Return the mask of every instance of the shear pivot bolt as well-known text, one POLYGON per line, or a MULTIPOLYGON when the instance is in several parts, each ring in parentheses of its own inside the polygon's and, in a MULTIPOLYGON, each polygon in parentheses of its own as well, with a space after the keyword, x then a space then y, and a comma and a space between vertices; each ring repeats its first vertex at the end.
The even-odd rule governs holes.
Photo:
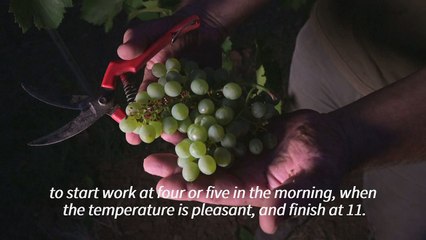
POLYGON ((104 97, 100 97, 98 100, 99 104, 104 105, 106 105, 108 102, 107 98, 103 96, 104 97))

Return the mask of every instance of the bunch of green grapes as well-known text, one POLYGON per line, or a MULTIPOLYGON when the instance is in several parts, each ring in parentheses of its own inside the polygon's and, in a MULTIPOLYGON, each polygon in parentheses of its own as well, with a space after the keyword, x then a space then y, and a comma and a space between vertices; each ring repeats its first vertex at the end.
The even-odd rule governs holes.
POLYGON ((196 180, 200 173, 210 175, 214 173, 218 167, 228 167, 232 164, 236 157, 245 155, 248 150, 252 154, 258 155, 265 149, 273 149, 278 141, 274 135, 265 130, 269 119, 278 113, 274 106, 263 93, 268 89, 255 85, 245 86, 236 82, 230 81, 228 74, 224 69, 214 70, 210 68, 199 69, 196 63, 189 61, 182 65, 176 58, 170 58, 164 63, 157 63, 153 65, 152 74, 158 78, 157 82, 150 83, 145 91, 138 92, 134 102, 129 103, 126 109, 127 117, 120 122, 119 127, 124 133, 132 132, 138 134, 144 143, 151 143, 163 133, 172 134, 179 132, 187 136, 175 146, 175 151, 178 157, 177 163, 182 169, 183 178, 189 182, 196 180))

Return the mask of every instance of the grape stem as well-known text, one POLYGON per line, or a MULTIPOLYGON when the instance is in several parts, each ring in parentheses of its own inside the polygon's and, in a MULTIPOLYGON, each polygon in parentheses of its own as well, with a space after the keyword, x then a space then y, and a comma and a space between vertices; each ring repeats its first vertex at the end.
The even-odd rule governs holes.
POLYGON ((279 100, 279 99, 275 93, 269 89, 261 85, 254 83, 249 85, 251 88, 248 94, 247 95, 245 102, 248 103, 248 102, 252 97, 253 93, 255 90, 259 90, 261 92, 265 92, 270 97, 273 102, 274 105, 278 104, 279 100))

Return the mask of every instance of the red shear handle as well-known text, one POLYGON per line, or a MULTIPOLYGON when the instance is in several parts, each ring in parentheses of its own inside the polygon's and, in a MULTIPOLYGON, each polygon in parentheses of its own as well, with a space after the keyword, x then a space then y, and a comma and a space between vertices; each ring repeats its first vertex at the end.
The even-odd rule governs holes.
POLYGON ((118 107, 119 108, 116 108, 114 112, 111 114, 111 118, 117 122, 118 123, 125 118, 126 118, 126 114, 122 109, 118 107))
POLYGON ((171 43, 176 34, 183 34, 196 29, 200 27, 200 20, 198 16, 194 15, 187 18, 175 26, 170 30, 151 45, 148 49, 143 52, 143 54, 131 60, 119 60, 110 62, 107 68, 101 84, 102 88, 115 89, 115 77, 129 72, 134 73, 136 72, 143 66, 154 56, 161 50, 171 43))

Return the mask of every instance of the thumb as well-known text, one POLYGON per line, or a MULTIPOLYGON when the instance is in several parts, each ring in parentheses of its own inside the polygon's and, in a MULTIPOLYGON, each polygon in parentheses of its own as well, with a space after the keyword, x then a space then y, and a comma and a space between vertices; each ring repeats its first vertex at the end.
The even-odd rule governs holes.
POLYGON ((173 16, 169 16, 171 17, 167 17, 155 20, 144 22, 138 25, 127 30, 124 34, 123 39, 123 43, 118 47, 117 52, 118 56, 124 60, 129 60, 134 58, 141 54, 150 44, 164 34, 168 30, 176 24, 180 20, 173 16))

